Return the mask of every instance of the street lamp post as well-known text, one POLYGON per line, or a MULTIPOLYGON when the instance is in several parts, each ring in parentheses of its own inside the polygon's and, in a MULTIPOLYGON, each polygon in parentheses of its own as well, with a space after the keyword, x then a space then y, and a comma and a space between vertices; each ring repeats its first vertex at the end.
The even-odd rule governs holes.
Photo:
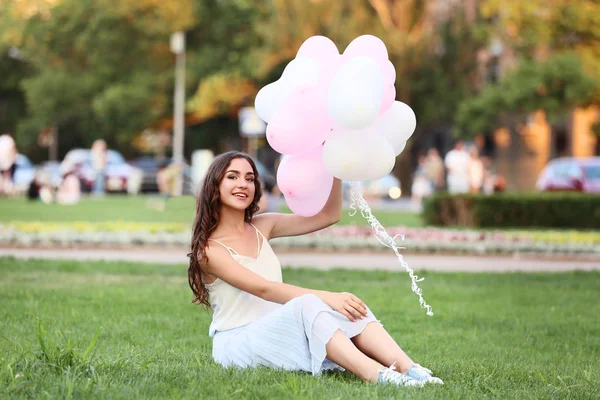
POLYGON ((172 33, 170 44, 171 50, 176 56, 175 79, 174 102, 173 125, 173 162, 176 162, 178 172, 175 181, 175 187, 174 191, 176 195, 181 195, 183 190, 183 164, 184 158, 183 154, 184 146, 184 113, 185 91, 185 34, 181 32, 172 33))

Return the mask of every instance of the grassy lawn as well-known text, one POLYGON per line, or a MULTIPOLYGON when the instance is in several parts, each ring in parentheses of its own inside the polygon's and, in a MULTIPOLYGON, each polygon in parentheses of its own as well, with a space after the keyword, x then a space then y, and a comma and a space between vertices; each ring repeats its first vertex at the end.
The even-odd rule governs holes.
POLYGON ((0 260, 0 398, 120 398, 127 399, 190 398, 330 399, 423 398, 509 398, 528 399, 551 398, 597 398, 600 394, 600 315, 600 273, 539 274, 429 274, 421 286, 436 315, 428 318, 410 291, 406 273, 348 271, 284 270, 285 281, 300 285, 337 291, 353 291, 367 303, 393 336, 416 361, 433 369, 446 383, 444 387, 406 388, 383 387, 364 383, 346 373, 325 374, 317 379, 305 373, 289 373, 264 369, 254 370, 224 369, 212 363, 210 340, 208 336, 209 315, 199 307, 191 305, 185 265, 173 266, 115 263, 0 260), (97 341, 92 340, 101 327, 97 341))
MULTIPOLYGON (((75 206, 63 206, 55 204, 47 205, 40 202, 30 203, 25 198, 10 199, 0 198, 0 222, 6 223, 15 221, 72 222, 95 222, 118 221, 159 223, 163 222, 192 224, 195 212, 195 199, 191 196, 170 199, 164 211, 157 211, 149 206, 148 201, 153 197, 139 196, 109 196, 101 198, 87 197, 75 206)), ((421 215, 411 213, 388 211, 373 211, 377 217, 384 226, 422 226, 421 215)), ((347 225, 353 224, 367 226, 368 222, 359 215, 351 217, 347 214, 349 210, 345 210, 340 224, 347 225)))

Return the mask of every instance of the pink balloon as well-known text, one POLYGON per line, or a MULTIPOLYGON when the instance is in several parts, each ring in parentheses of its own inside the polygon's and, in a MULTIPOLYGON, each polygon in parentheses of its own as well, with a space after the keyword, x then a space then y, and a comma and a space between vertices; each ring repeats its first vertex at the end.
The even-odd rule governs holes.
POLYGON ((321 74, 319 78, 319 85, 325 89, 327 89, 333 78, 335 74, 341 66, 344 60, 342 55, 338 54, 328 58, 321 63, 321 74))
POLYGON ((297 58, 312 58, 318 61, 320 68, 319 86, 328 86, 337 70, 338 70, 342 63, 342 58, 335 43, 325 36, 313 36, 306 40, 301 46, 297 53, 297 58))
POLYGON ((282 154, 304 154, 313 153, 321 149, 325 140, 329 137, 333 124, 328 114, 326 104, 326 93, 323 87, 305 87, 295 91, 287 98, 283 102, 267 126, 266 137, 269 144, 274 150, 282 154))
POLYGON ((383 64, 382 68, 384 85, 389 83, 393 84, 395 82, 396 76, 396 71, 394 66, 391 61, 388 60, 383 64))
POLYGON ((396 77, 396 73, 394 65, 389 61, 386 47, 383 41, 375 36, 371 35, 364 35, 358 37, 352 41, 344 51, 343 56, 345 60, 358 56, 366 56, 376 60, 382 71, 384 84, 394 84, 396 77))
POLYGON ((317 214, 325 205, 329 197, 333 182, 333 177, 326 169, 322 159, 321 151, 315 153, 306 155, 292 155, 284 157, 279 166, 277 173, 277 178, 278 186, 284 197, 288 206, 296 215, 305 216, 312 216, 317 214))
POLYGON ((343 54, 348 57, 361 56, 367 56, 372 58, 379 62, 383 62, 388 60, 388 53, 385 45, 383 41, 377 37, 372 35, 362 35, 352 41, 345 50, 343 54))
POLYGON ((384 89, 383 97, 382 99, 382 103, 379 115, 383 114, 384 113, 390 109, 393 104, 395 100, 396 94, 396 90, 394 84, 388 84, 384 89))
POLYGON ((334 42, 328 38, 324 36, 313 36, 304 41, 297 53, 297 57, 309 57, 314 58, 320 61, 326 58, 329 58, 336 55, 340 55, 338 49, 334 42))

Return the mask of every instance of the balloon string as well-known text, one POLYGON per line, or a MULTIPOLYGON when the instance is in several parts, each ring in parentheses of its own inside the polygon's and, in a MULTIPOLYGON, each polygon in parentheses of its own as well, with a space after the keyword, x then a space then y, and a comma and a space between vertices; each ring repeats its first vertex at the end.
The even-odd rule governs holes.
POLYGON ((350 205, 351 211, 349 216, 353 216, 360 210, 361 215, 366 219, 372 228, 375 238, 385 246, 392 249, 397 257, 399 262, 408 273, 411 279, 411 288, 413 292, 419 296, 419 301, 421 308, 427 309, 426 315, 433 316, 432 307, 426 303, 422 295, 422 289, 416 284, 426 278, 419 278, 405 261, 399 250, 404 248, 396 245, 396 239, 399 235, 392 238, 381 224, 372 213, 368 204, 362 195, 362 190, 359 182, 352 182, 351 191, 351 198, 352 202, 350 205))

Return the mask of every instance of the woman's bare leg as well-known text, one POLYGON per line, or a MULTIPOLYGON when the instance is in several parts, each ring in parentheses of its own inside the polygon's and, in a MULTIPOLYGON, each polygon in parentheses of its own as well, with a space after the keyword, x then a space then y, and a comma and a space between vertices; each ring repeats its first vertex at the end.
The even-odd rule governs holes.
POLYGON ((383 327, 382 325, 376 322, 373 322, 368 324, 362 333, 351 339, 359 351, 388 367, 396 362, 396 369, 404 374, 415 364, 400 347, 383 327))
POLYGON ((359 377, 367 381, 376 382, 379 374, 379 370, 383 368, 381 364, 366 355, 358 349, 353 342, 341 330, 337 330, 326 346, 327 358, 344 368, 350 371, 359 377))

